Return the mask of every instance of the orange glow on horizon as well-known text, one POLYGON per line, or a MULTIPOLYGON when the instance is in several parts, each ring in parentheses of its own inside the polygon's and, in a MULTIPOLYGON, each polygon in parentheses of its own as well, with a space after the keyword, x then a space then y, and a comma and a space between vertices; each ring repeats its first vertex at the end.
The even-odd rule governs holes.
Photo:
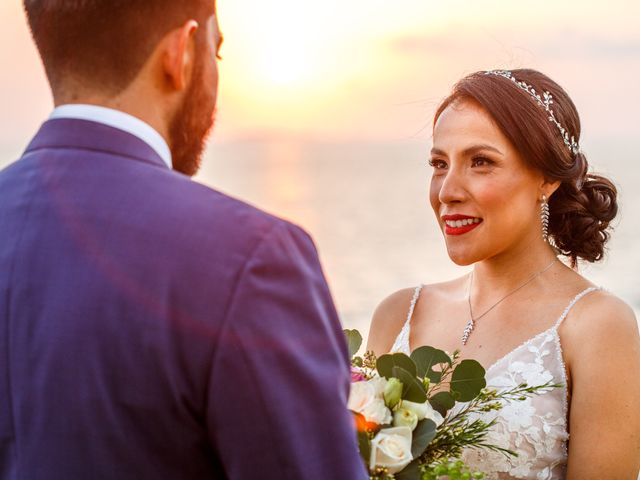
MULTIPOLYGON (((611 3, 571 0, 561 4, 545 0, 533 9, 500 0, 437 2, 433 0, 328 0, 313 3, 296 0, 218 0, 218 19, 225 38, 220 66, 219 112, 214 141, 231 141, 255 138, 310 138, 322 140, 397 140, 428 132, 432 109, 462 75, 478 69, 532 67, 546 72, 568 90, 586 120, 585 129, 609 134, 634 133, 635 93, 620 89, 618 79, 609 72, 622 70, 630 79, 640 74, 640 39, 635 22, 640 6, 631 0, 615 0, 611 3), (554 22, 549 22, 548 9, 554 11, 554 22), (615 115, 619 122, 605 121, 615 115)), ((51 98, 42 67, 31 40, 20 0, 0 1, 0 13, 7 27, 0 33, 0 62, 5 68, 0 87, 3 110, 0 114, 0 148, 15 153, 51 110, 51 98)))

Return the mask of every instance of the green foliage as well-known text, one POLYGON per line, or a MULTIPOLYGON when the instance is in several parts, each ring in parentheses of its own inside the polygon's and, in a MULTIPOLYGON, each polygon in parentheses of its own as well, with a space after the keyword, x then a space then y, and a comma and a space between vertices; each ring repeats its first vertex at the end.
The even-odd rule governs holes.
MULTIPOLYGON (((345 330, 353 365, 358 367, 364 378, 370 379, 378 375, 391 381, 385 386, 384 401, 394 412, 401 404, 396 400, 401 389, 401 399, 420 404, 428 401, 432 408, 440 413, 444 419, 440 425, 429 419, 420 420, 413 431, 411 448, 414 459, 404 470, 392 476, 385 468, 379 467, 370 472, 370 480, 472 480, 485 478, 481 472, 472 472, 459 459, 464 449, 470 447, 500 452, 508 456, 516 456, 516 453, 487 442, 487 435, 494 423, 482 421, 482 413, 499 410, 509 401, 520 401, 528 397, 561 386, 551 383, 531 387, 526 384, 507 390, 498 391, 486 388, 485 369, 475 360, 459 360, 460 352, 456 350, 451 356, 443 351, 427 346, 416 349, 410 356, 400 353, 387 354, 378 358, 371 352, 367 352, 361 357, 354 356, 362 344, 362 336, 355 330, 345 330)), ((383 426, 367 422, 363 416, 356 414, 359 448, 364 461, 368 467, 371 450, 371 440, 383 426)))
POLYGON ((461 460, 453 461, 446 459, 431 466, 423 468, 420 480, 437 480, 442 478, 446 478, 449 480, 479 480, 484 479, 484 474, 480 472, 472 472, 461 460))
POLYGON ((349 358, 353 358, 356 354, 360 348, 363 342, 362 336, 358 330, 352 330, 347 329, 343 330, 344 335, 345 334, 347 341, 349 353, 349 358))
POLYGON ((412 461, 412 462, 400 472, 394 475, 396 480, 421 480, 422 474, 422 469, 419 462, 419 459, 412 461))
POLYGON ((417 380, 415 376, 403 368, 396 366, 392 367, 392 376, 400 380, 403 384, 402 399, 417 403, 423 403, 427 401, 427 397, 425 389, 422 383, 417 380))
POLYGON ((442 377, 441 372, 435 371, 433 368, 434 365, 445 364, 452 365, 452 360, 444 351, 428 346, 424 346, 414 350, 411 354, 411 358, 417 367, 417 375, 422 378, 426 376, 431 382, 436 383, 440 382, 442 377))
POLYGON ((365 464, 368 465, 371 454, 371 439, 369 435, 366 431, 359 431, 357 435, 358 441, 359 451, 362 458, 365 464))
POLYGON ((413 432, 412 447, 412 456, 415 458, 419 457, 424 452, 431 441, 435 438, 437 426, 432 420, 427 419, 420 421, 413 432))
POLYGON ((377 359, 376 367, 379 374, 387 379, 393 377, 393 367, 400 367, 406 371, 415 379, 417 374, 416 365, 407 355, 400 353, 395 353, 393 354, 389 354, 383 355, 377 359))
POLYGON ((439 392, 430 397, 429 401, 432 407, 437 411, 444 417, 450 409, 454 407, 455 401, 453 397, 450 392, 445 391, 439 392))
POLYGON ((463 360, 454 369, 451 379, 450 388, 452 393, 455 393, 456 400, 462 402, 467 402, 472 400, 477 397, 486 385, 485 372, 484 368, 475 360, 463 360))

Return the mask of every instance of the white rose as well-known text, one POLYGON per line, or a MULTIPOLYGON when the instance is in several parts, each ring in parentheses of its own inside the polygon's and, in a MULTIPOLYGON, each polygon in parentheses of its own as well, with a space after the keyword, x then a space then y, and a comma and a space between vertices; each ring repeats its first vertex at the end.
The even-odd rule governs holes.
POLYGON ((402 400, 401 408, 408 410, 416 414, 419 421, 425 419, 429 419, 433 421, 438 427, 444 420, 441 414, 435 410, 433 408, 428 401, 424 403, 418 403, 402 400))
POLYGON ((372 439, 371 446, 370 469, 372 470, 378 467, 386 467, 390 474, 395 474, 405 468, 413 459, 411 454, 412 432, 409 427, 403 426, 383 429, 372 439))
POLYGON ((375 377, 367 381, 373 386, 376 396, 383 398, 384 391, 387 383, 388 381, 386 378, 382 377, 375 377))
POLYGON ((404 408, 400 408, 394 412, 393 417, 393 426, 396 427, 405 426, 409 427, 412 431, 416 428, 418 421, 417 415, 412 411, 408 409, 404 408))
POLYGON ((362 414, 368 422, 372 422, 379 425, 391 423, 392 419, 391 411, 386 406, 382 394, 384 387, 385 379, 375 378, 371 380, 352 383, 348 403, 349 410, 362 414), (384 379, 384 382, 379 381, 384 379))
POLYGON ((372 422, 378 425, 390 424, 393 418, 391 412, 385 403, 383 399, 376 398, 371 402, 360 412, 365 418, 368 422, 372 422))

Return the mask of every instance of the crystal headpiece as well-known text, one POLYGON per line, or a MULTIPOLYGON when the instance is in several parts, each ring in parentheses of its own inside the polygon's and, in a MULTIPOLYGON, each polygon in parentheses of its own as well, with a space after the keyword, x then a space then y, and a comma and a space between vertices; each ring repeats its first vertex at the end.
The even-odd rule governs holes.
POLYGON ((557 119, 551 106, 554 103, 552 95, 547 91, 543 92, 542 96, 531 86, 523 81, 518 81, 513 75, 511 71, 505 70, 494 70, 485 72, 486 75, 494 75, 503 77, 511 81, 517 86, 529 94, 548 114, 548 119, 557 126, 564 142, 572 154, 577 154, 580 149, 579 145, 574 136, 570 136, 566 129, 561 124, 557 119))

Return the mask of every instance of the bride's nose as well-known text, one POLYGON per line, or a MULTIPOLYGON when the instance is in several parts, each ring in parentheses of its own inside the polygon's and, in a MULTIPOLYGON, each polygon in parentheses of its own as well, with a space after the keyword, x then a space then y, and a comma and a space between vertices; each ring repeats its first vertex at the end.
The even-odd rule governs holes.
POLYGON ((460 203, 466 198, 466 193, 464 173, 455 168, 448 171, 441 183, 438 195, 439 201, 443 204, 460 203))

